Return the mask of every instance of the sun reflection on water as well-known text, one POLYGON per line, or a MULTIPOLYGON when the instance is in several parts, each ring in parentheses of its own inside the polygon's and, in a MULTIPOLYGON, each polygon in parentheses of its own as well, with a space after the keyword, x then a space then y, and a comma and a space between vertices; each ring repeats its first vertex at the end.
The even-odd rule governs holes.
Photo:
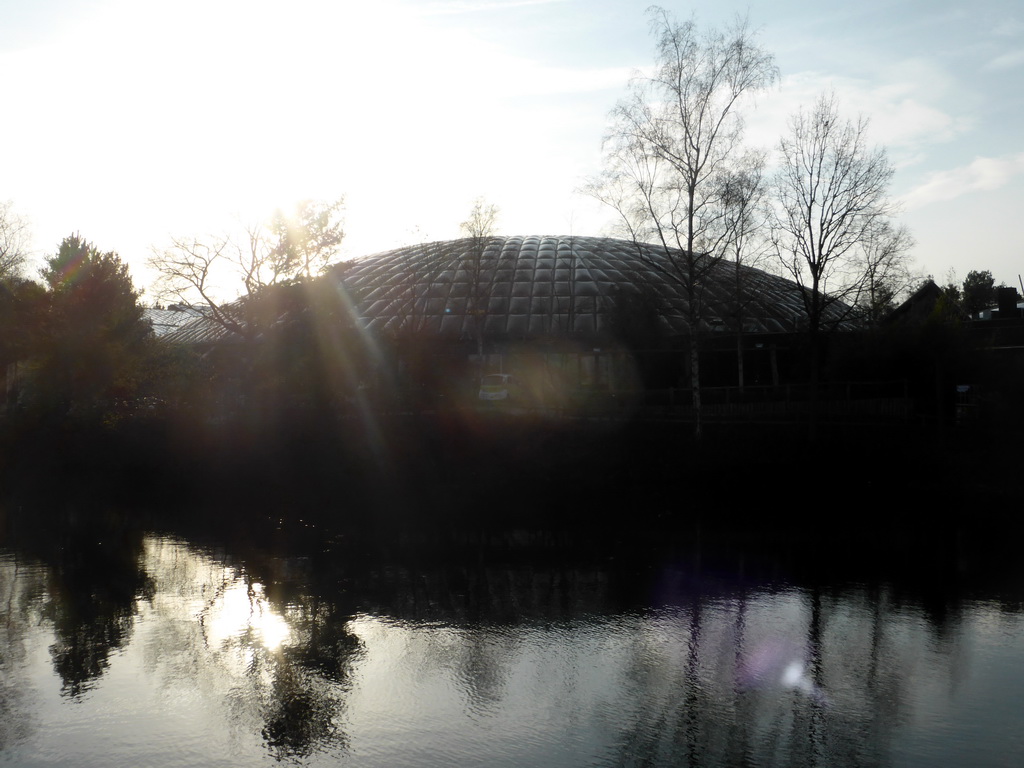
POLYGON ((263 585, 259 583, 248 583, 236 574, 235 578, 206 610, 202 618, 207 629, 207 641, 214 647, 222 646, 241 636, 255 637, 267 650, 277 650, 291 639, 291 629, 284 617, 274 611, 266 597, 263 585))

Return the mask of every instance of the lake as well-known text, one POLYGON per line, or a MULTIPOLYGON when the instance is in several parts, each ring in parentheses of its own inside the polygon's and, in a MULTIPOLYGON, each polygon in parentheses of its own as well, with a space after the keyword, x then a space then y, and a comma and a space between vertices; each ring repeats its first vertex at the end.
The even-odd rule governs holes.
POLYGON ((922 554, 891 553, 893 568, 831 567, 831 554, 818 552, 815 568, 802 567, 799 550, 781 558, 693 542, 619 555, 609 547, 567 553, 560 545, 522 531, 504 547, 470 547, 458 558, 360 552, 325 535, 224 537, 78 520, 56 526, 8 522, 0 558, 0 765, 31 766, 361 766, 1016 766, 1024 764, 1024 595, 1009 563, 993 573, 977 549, 954 546, 922 554))

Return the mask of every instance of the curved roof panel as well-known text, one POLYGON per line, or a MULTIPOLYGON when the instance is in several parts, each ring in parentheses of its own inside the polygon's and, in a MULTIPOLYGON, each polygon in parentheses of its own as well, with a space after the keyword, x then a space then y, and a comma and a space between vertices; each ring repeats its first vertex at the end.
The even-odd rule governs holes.
MULTIPOLYGON (((358 302, 359 313, 369 329, 396 332, 404 330, 429 331, 467 336, 474 335, 478 318, 483 318, 485 334, 517 337, 564 333, 595 333, 606 328, 617 297, 634 295, 652 303, 669 332, 687 333, 688 300, 681 281, 684 252, 610 238, 546 237, 491 237, 482 242, 471 238, 414 245, 377 254, 346 265, 342 278, 358 302)), ((803 327, 805 315, 800 287, 792 281, 746 266, 722 260, 710 267, 705 283, 703 331, 729 331, 737 328, 737 305, 742 306, 742 323, 746 332, 792 332, 803 327), (739 302, 736 295, 737 272, 740 286, 739 302)), ((828 317, 838 321, 847 307, 836 303, 828 317)))

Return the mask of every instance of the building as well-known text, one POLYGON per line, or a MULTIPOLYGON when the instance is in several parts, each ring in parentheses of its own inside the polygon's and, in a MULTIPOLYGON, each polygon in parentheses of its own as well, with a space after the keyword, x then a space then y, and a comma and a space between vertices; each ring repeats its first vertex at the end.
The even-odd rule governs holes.
MULTIPOLYGON (((338 266, 332 274, 351 298, 362 325, 373 334, 421 346, 440 339, 473 361, 478 374, 537 366, 536 356, 543 353, 545 367, 566 370, 573 386, 592 387, 676 386, 686 381, 684 348, 691 342, 689 296, 682 283, 683 252, 609 237, 531 237, 469 238, 407 246, 338 266)), ((778 384, 780 371, 807 322, 802 290, 796 283, 765 271, 723 260, 712 265, 700 283, 703 308, 699 314, 703 381, 709 385, 736 385, 738 349, 743 351, 746 383, 778 384)), ((849 308, 837 302, 828 309, 825 320, 842 327, 849 308)))
MULTIPOLYGON (((656 311, 664 332, 675 335, 688 334, 688 297, 679 279, 678 263, 684 252, 609 238, 581 237, 490 237, 483 244, 470 238, 407 246, 348 263, 334 273, 353 294, 368 329, 394 332, 416 330, 457 337, 473 337, 481 330, 489 340, 532 339, 552 334, 598 336, 612 329, 627 304, 643 304, 656 311)), ((742 330, 751 333, 791 333, 803 329, 805 313, 801 289, 792 281, 749 267, 722 260, 713 266, 704 282, 703 332, 742 330)), ((835 305, 827 318, 840 323, 846 305, 835 305)))
MULTIPOLYGON (((249 340, 281 345, 297 335, 270 331, 311 322, 322 347, 325 325, 347 329, 346 366, 361 368, 350 376, 361 382, 388 382, 387 387, 428 397, 438 391, 461 397, 474 392, 475 381, 485 373, 512 372, 567 391, 630 391, 687 386, 688 347, 693 338, 689 326, 689 298, 679 268, 684 252, 615 239, 588 237, 493 237, 469 238, 408 246, 333 266, 321 281, 286 288, 268 303, 263 331, 249 340)), ((737 382, 738 358, 742 358, 745 384, 777 384, 786 378, 807 323, 802 290, 796 283, 751 267, 721 261, 713 264, 701 281, 702 311, 698 314, 702 378, 705 386, 734 386, 737 382)), ((210 351, 239 343, 241 337, 206 316, 169 333, 164 339, 210 351)), ((836 302, 825 319, 840 327, 849 308, 836 302)))

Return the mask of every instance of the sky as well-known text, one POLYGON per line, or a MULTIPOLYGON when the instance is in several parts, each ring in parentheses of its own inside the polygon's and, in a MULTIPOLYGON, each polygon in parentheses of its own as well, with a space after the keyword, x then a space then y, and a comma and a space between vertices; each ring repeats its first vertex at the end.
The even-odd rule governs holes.
MULTIPOLYGON (((241 227, 301 199, 345 199, 346 259, 422 241, 455 238, 477 196, 499 207, 499 235, 611 235, 614 215, 579 191, 601 168, 601 146, 610 113, 633 75, 654 61, 645 2, 625 0, 177 0, 0 0, 0 68, 6 96, 0 126, 0 200, 29 222, 36 259, 54 253, 63 237, 75 232, 126 260, 140 289, 152 282, 145 260, 175 237, 204 237, 241 227)), ((1024 259, 1024 5, 1006 0, 865 0, 840 4, 786 0, 751 0, 742 4, 699 0, 662 4, 680 19, 720 28, 744 13, 779 66, 781 82, 746 114, 748 144, 774 151, 792 113, 832 91, 845 118, 869 117, 869 140, 885 147, 896 169, 891 190, 916 241, 913 267, 919 274, 962 281, 970 270, 991 270, 997 281, 1017 286, 1024 259)))

